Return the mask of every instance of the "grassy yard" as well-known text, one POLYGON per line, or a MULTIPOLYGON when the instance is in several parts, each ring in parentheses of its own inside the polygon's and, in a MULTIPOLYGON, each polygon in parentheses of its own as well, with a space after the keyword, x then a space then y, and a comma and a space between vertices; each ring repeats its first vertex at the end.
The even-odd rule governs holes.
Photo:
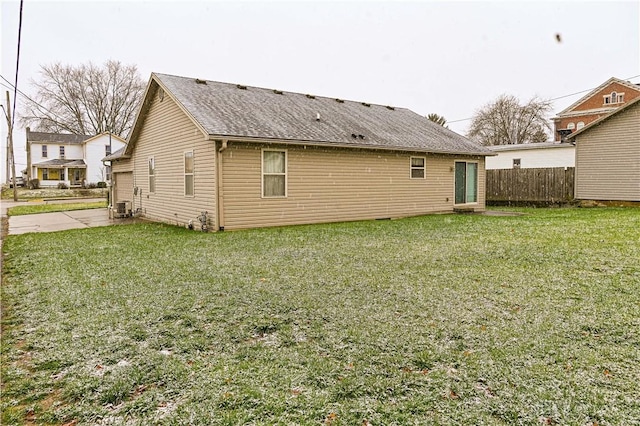
MULTIPOLYGON (((31 189, 19 187, 17 190, 18 199, 22 200, 26 200, 60 198, 74 198, 91 197, 98 198, 107 196, 108 189, 104 188, 84 189, 80 188, 66 189, 49 188, 31 189)), ((9 200, 13 200, 13 188, 9 188, 6 186, 2 186, 0 198, 9 200)))
POLYGON ((84 203, 74 203, 52 204, 22 205, 9 208, 7 212, 8 216, 15 216, 33 214, 54 212, 78 210, 101 208, 107 207, 107 201, 84 203))
POLYGON ((168 226, 147 224, 9 236, 4 244, 2 371, 2 424, 193 425, 550 425, 639 425, 640 409, 640 209, 534 209, 517 218, 468 215, 437 215, 393 221, 376 221, 206 234, 168 226))

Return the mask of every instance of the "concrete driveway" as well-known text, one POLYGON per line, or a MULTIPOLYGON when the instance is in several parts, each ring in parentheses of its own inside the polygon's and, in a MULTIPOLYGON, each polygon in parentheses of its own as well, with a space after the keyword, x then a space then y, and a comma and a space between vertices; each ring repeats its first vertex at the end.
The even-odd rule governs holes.
MULTIPOLYGON (((6 229, 7 234, 14 235, 35 232, 51 232, 64 230, 132 223, 140 220, 127 218, 121 219, 109 219, 108 211, 105 207, 98 209, 80 210, 61 212, 44 213, 16 216, 12 216, 8 218, 8 225, 6 229)), ((15 202, 2 200, 2 216, 6 219, 6 210, 10 207, 27 204, 24 202, 15 202)), ((72 200, 68 200, 61 201, 55 200, 59 203, 72 202, 72 200)), ((83 201, 90 202, 95 200, 84 200, 83 201)))
POLYGON ((103 226, 106 226, 121 223, 130 223, 130 219, 109 219, 108 211, 105 207, 100 209, 80 210, 61 212, 44 213, 9 217, 8 235, 14 235, 32 232, 50 232, 73 229, 103 226))

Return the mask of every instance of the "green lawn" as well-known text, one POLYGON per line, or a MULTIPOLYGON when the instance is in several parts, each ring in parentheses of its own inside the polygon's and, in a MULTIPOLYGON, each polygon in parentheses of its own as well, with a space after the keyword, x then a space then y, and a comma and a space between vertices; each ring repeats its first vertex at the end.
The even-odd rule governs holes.
POLYGON ((78 210, 101 208, 107 207, 107 201, 105 201, 86 203, 71 203, 49 204, 22 205, 9 208, 7 212, 8 216, 13 216, 35 214, 41 213, 56 212, 78 210))
POLYGON ((2 373, 2 424, 58 424, 149 425, 426 425, 638 425, 640 412, 640 209, 572 209, 529 209, 526 216, 437 215, 393 221, 376 221, 205 234, 169 226, 145 224, 10 236, 4 242, 2 373))
MULTIPOLYGON (((20 187, 17 190, 18 199, 22 200, 45 199, 74 198, 85 198, 89 197, 96 198, 107 197, 108 192, 108 188, 94 188, 90 189, 78 188, 67 189, 49 188, 31 189, 20 187)), ((8 186, 2 186, 1 193, 1 199, 13 200, 13 188, 8 188, 8 186)))

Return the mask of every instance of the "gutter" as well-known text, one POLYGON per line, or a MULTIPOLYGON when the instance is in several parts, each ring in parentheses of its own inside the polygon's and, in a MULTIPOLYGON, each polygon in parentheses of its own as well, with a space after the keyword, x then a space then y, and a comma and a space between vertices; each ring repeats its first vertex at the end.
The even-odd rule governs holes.
POLYGON ((395 146, 385 146, 377 145, 335 142, 275 139, 247 136, 209 135, 209 140, 223 140, 233 142, 243 142, 292 145, 304 145, 336 148, 357 149, 409 152, 419 152, 436 154, 455 155, 480 156, 496 156, 497 154, 490 150, 484 151, 468 151, 462 152, 456 151, 428 149, 417 147, 395 146))

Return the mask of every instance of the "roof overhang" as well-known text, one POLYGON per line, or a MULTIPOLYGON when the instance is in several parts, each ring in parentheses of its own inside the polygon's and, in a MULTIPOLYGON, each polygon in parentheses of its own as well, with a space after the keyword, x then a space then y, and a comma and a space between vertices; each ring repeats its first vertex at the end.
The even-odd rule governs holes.
POLYGON ((350 143, 327 141, 303 140, 290 140, 240 136, 230 135, 209 135, 209 140, 217 140, 233 142, 276 144, 302 146, 310 146, 327 147, 345 149, 358 149, 409 152, 417 152, 448 155, 485 156, 496 156, 497 153, 481 151, 476 152, 472 151, 460 152, 445 150, 440 150, 428 149, 417 147, 395 146, 389 145, 385 146, 359 143, 350 143))

